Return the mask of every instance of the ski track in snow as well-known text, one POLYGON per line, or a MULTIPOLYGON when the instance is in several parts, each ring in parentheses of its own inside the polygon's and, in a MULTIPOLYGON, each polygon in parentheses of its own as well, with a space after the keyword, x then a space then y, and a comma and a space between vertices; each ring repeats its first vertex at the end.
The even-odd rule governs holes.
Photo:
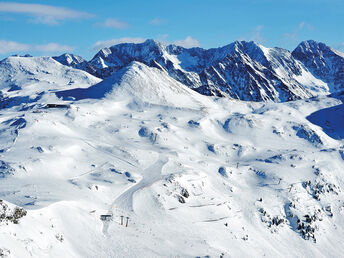
MULTIPOLYGON (((124 190, 119 196, 115 197, 115 199, 108 210, 107 214, 113 215, 114 208, 124 211, 127 215, 134 211, 133 208, 133 196, 136 192, 141 190, 162 178, 161 174, 161 170, 163 166, 167 163, 168 159, 165 157, 159 156, 159 160, 155 163, 146 169, 141 172, 142 179, 140 181, 124 190)), ((102 231, 105 235, 109 233, 107 231, 108 227, 108 221, 104 221, 104 226, 102 231)))
POLYGON ((166 157, 162 157, 160 156, 158 161, 146 169, 141 172, 142 179, 137 183, 128 189, 115 199, 115 200, 111 206, 109 211, 111 212, 115 206, 116 207, 127 211, 133 212, 133 196, 135 192, 143 189, 144 188, 161 179, 161 171, 162 167, 166 164, 168 160, 166 157))

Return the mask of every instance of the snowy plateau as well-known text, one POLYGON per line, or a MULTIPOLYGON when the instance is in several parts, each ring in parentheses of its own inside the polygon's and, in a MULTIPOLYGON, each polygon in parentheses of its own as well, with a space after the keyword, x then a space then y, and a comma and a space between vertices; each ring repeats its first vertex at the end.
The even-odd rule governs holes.
POLYGON ((139 44, 121 44, 102 49, 90 62, 72 54, 53 57, 12 56, 0 61, 0 257, 344 257, 344 210, 344 54, 316 41, 304 41, 292 52, 279 48, 267 48, 254 42, 236 42, 217 49, 184 48, 148 40, 139 44))

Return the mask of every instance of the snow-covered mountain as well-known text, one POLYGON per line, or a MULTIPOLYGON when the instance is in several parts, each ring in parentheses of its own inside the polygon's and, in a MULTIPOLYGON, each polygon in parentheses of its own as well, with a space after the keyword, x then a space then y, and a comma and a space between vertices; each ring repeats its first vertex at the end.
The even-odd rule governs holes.
POLYGON ((0 62, 0 90, 7 91, 15 91, 16 88, 19 93, 19 88, 27 90, 27 87, 32 87, 35 91, 44 90, 55 90, 63 88, 72 88, 74 84, 78 85, 82 87, 86 87, 100 81, 100 79, 93 76, 86 72, 70 68, 57 62, 52 57, 8 57, 0 62))
POLYGON ((299 45, 292 53, 293 57, 299 60, 318 78, 325 82, 330 86, 332 91, 343 90, 344 84, 344 53, 336 50, 328 46, 323 43, 318 43, 312 40, 311 40, 300 43, 299 45))
MULTIPOLYGON (((314 59, 321 59, 323 55, 320 51, 306 53, 307 59, 297 54, 304 44, 309 43, 302 43, 292 54, 287 50, 279 48, 267 48, 254 42, 238 41, 220 48, 206 50, 201 48, 193 48, 189 49, 173 45, 166 45, 154 40, 148 40, 141 44, 128 43, 120 44, 100 50, 88 64, 88 70, 93 74, 101 78, 107 78, 113 73, 125 67, 134 61, 143 63, 151 67, 155 67, 165 71, 173 78, 204 95, 226 96, 237 99, 253 101, 285 101, 309 97, 328 93, 340 89, 343 83, 343 53, 334 50, 321 43, 313 42, 314 47, 329 49, 328 53, 329 59, 335 56, 335 61, 327 63, 333 68, 324 68, 322 77, 309 64, 314 59), (333 71, 329 75, 326 69, 333 71)), ((77 68, 84 68, 71 64, 77 68)))
POLYGON ((60 91, 56 92, 57 97, 65 99, 72 99, 76 100, 89 99, 100 99, 111 96, 117 99, 127 99, 129 98, 137 103, 146 103, 158 105, 166 105, 180 107, 199 108, 204 103, 210 103, 210 100, 206 97, 199 94, 172 78, 166 73, 154 67, 149 67, 142 63, 136 62, 132 62, 131 64, 120 70, 114 73, 103 81, 88 88, 79 88, 60 91))
POLYGON ((65 55, 59 58, 41 57, 10 57, 0 62, 0 257, 269 257, 341 257, 344 251, 342 237, 344 233, 344 132, 342 95, 323 95, 335 89, 313 72, 303 60, 294 58, 290 52, 276 48, 269 49, 252 42, 236 42, 223 48, 207 50, 198 48, 188 49, 148 41, 142 44, 123 44, 101 51, 89 65, 104 73, 103 80, 79 69, 78 64, 86 63, 83 59, 70 55, 65 55), (225 97, 205 96, 198 93, 203 88, 225 97))
POLYGON ((35 102, 37 101, 49 93, 65 89, 70 89, 76 87, 88 87, 102 80, 87 73, 81 70, 71 68, 61 64, 50 57, 19 57, 9 57, 1 61, 0 62, 0 108, 9 107, 15 105, 20 105, 24 103, 35 102))

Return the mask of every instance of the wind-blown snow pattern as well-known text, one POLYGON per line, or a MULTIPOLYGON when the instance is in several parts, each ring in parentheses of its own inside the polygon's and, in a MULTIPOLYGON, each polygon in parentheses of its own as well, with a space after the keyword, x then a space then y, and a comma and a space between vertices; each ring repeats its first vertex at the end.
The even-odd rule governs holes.
POLYGON ((65 55, 67 64, 63 65, 49 57, 11 57, 0 62, 1 109, 0 114, 0 256, 19 257, 341 257, 344 250, 342 238, 344 231, 344 148, 342 116, 342 94, 326 95, 332 88, 298 59, 294 59, 290 52, 277 48, 269 49, 255 43, 237 42, 220 49, 204 50, 197 48, 187 50, 174 46, 165 46, 152 40, 139 45, 120 45, 102 50, 97 62, 92 64, 106 74, 103 80, 68 65, 81 60, 65 55), (199 94, 205 77, 208 81, 208 89, 219 94, 199 94), (227 92, 211 80, 217 82, 233 78, 227 92), (188 79, 201 83, 198 88, 184 82, 188 79))

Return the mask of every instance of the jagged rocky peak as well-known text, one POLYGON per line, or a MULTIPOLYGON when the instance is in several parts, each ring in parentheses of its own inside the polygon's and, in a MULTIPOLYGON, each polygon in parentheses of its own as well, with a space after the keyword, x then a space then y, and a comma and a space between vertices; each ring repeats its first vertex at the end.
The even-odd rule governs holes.
POLYGON ((293 57, 299 60, 317 77, 325 82, 329 83, 332 91, 336 91, 341 90, 344 86, 344 53, 341 52, 330 47, 323 43, 317 42, 313 40, 309 40, 303 42, 298 45, 296 49, 292 53, 293 57))
POLYGON ((113 46, 110 49, 112 53, 113 54, 117 55, 118 54, 123 54, 130 58, 134 59, 136 59, 131 61, 137 61, 144 60, 146 61, 151 60, 158 57, 162 55, 165 50, 165 45, 155 40, 149 39, 144 42, 139 44, 136 44, 132 43, 126 44, 126 43, 113 46))
POLYGON ((54 59, 60 63, 69 66, 76 66, 81 63, 85 62, 87 60, 85 60, 80 56, 68 53, 65 53, 59 56, 54 56, 53 59, 54 59))
POLYGON ((308 40, 300 43, 293 52, 296 54, 297 53, 301 54, 301 53, 305 54, 310 53, 318 54, 319 52, 329 48, 328 46, 323 43, 314 41, 315 40, 308 40))
POLYGON ((304 41, 299 44, 293 52, 292 55, 297 59, 301 61, 305 62, 306 65, 310 65, 309 61, 314 61, 314 68, 318 69, 325 66, 326 65, 325 58, 330 56, 334 54, 335 52, 329 47, 323 43, 317 42, 313 40, 307 40, 309 41, 304 41))
POLYGON ((108 48, 104 48, 100 50, 90 62, 92 64, 98 68, 102 69, 109 67, 122 67, 128 64, 133 61, 138 61, 146 63, 148 61, 155 59, 163 54, 165 47, 162 43, 158 42, 159 41, 149 39, 142 43, 137 44, 135 43, 123 43, 112 46, 108 48))
POLYGON ((235 41, 234 44, 234 48, 236 52, 240 52, 246 54, 252 58, 253 59, 259 61, 266 61, 266 59, 265 54, 263 50, 267 50, 266 48, 259 44, 253 41, 235 41))
POLYGON ((152 39, 148 39, 144 42, 140 44, 143 46, 144 46, 152 48, 157 48, 161 50, 162 49, 166 48, 166 45, 163 43, 159 41, 152 39))
POLYGON ((339 57, 344 58, 344 53, 334 49, 324 43, 315 41, 313 40, 307 40, 309 41, 304 41, 299 44, 293 52, 294 57, 304 56, 302 57, 309 56, 310 54, 315 55, 335 55, 339 57))
POLYGON ((277 47, 269 48, 265 47, 257 42, 251 41, 250 42, 244 41, 235 41, 234 46, 235 52, 243 54, 248 56, 251 60, 260 64, 269 69, 283 69, 287 73, 293 73, 296 75, 301 75, 301 68, 299 64, 295 60, 292 56, 289 50, 277 47))
POLYGON ((98 52, 97 56, 98 55, 102 57, 105 58, 111 54, 111 50, 109 48, 106 47, 102 49, 98 52))
POLYGON ((253 59, 257 58, 262 59, 264 58, 264 47, 253 41, 248 42, 246 41, 234 41, 236 42, 218 48, 204 49, 198 47, 192 48, 184 48, 179 46, 171 45, 167 46, 167 50, 169 54, 176 55, 181 62, 180 64, 184 69, 194 71, 201 66, 203 69, 208 68, 212 66, 217 64, 226 58, 227 56, 237 54, 244 54, 249 56, 253 59), (191 59, 195 59, 191 63, 198 66, 193 66, 189 65, 191 59), (186 60, 187 57, 190 60, 186 60))

